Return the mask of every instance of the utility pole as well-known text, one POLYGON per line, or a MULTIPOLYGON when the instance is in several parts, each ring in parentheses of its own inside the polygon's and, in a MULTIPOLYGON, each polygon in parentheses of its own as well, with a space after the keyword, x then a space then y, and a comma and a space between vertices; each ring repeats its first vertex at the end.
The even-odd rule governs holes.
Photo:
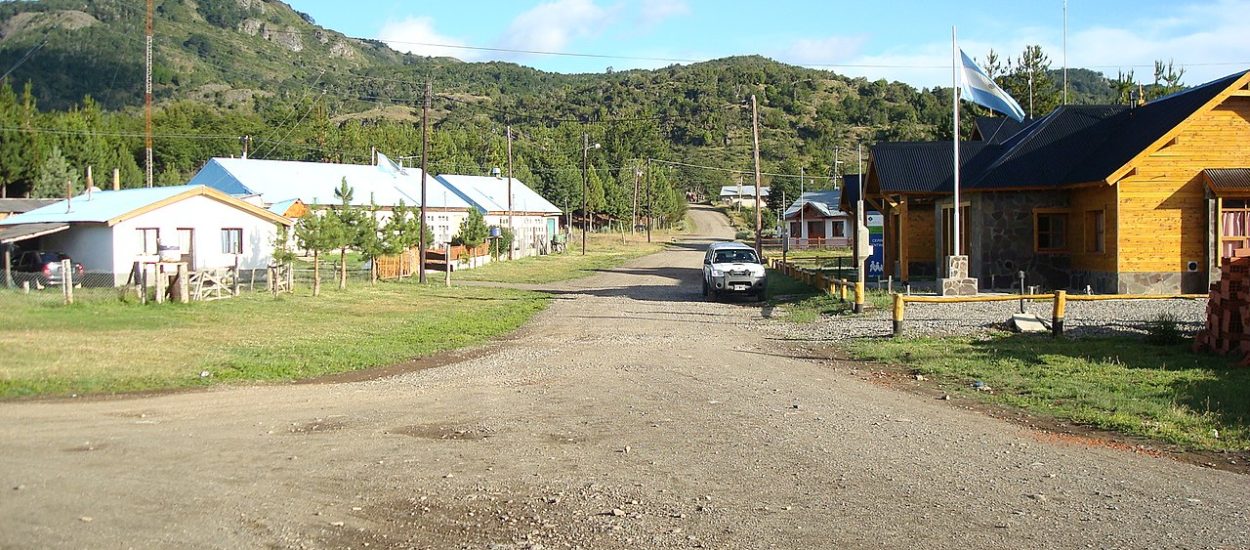
POLYGON ((152 82, 153 38, 154 0, 147 0, 146 10, 145 75, 145 157, 146 187, 153 188, 153 140, 152 103, 153 99, 152 82))
POLYGON ((761 198, 761 185, 762 181, 760 163, 758 112, 756 97, 753 93, 750 98, 752 110, 753 148, 755 180, 755 249, 758 255, 762 258, 762 244, 761 239, 762 221, 761 198))
POLYGON ((583 132, 583 143, 582 184, 582 211, 583 221, 581 245, 581 254, 584 256, 586 252, 587 226, 588 217, 587 202, 587 189, 588 185, 587 166, 587 158, 589 146, 588 134, 583 132))
POLYGON ((252 139, 250 135, 243 135, 240 139, 242 146, 242 159, 246 160, 248 159, 250 143, 252 139))
POLYGON ((514 259, 514 251, 516 242, 516 234, 514 225, 514 221, 512 189, 513 171, 512 160, 512 136, 510 124, 506 129, 507 137, 507 175, 508 179, 506 191, 508 195, 507 203, 509 228, 512 234, 512 242, 509 243, 509 251, 508 256, 509 260, 514 259))
POLYGON ((647 168, 646 166, 647 179, 647 242, 651 243, 651 232, 653 216, 652 199, 652 185, 651 164, 651 160, 647 158, 647 168))
POLYGON ((638 223, 639 192, 640 188, 641 169, 636 164, 634 169, 635 181, 633 198, 632 221, 630 230, 631 234, 635 234, 638 223))
POLYGON ((1068 105, 1068 75, 1067 52, 1068 2, 1064 0, 1063 5, 1063 104, 1068 105))
POLYGON ((809 243, 807 235, 808 230, 805 218, 805 200, 803 196, 804 190, 804 175, 805 177, 804 167, 800 167, 800 195, 799 199, 800 207, 800 219, 801 227, 800 236, 805 239, 805 245, 809 243))
MULTIPOLYGON (((427 81, 423 105, 422 124, 422 137, 421 168, 422 172, 421 189, 420 222, 419 226, 420 232, 418 257, 419 265, 419 282, 423 284, 427 282, 426 273, 426 250, 429 245, 426 241, 427 225, 427 190, 428 166, 429 118, 432 90, 432 83, 427 81)), ((450 272, 450 258, 447 258, 448 269, 450 272)))

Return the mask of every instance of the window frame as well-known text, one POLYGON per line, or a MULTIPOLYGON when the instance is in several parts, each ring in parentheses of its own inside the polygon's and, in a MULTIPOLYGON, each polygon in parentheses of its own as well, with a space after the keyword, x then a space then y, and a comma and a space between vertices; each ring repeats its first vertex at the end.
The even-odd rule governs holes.
POLYGON ((222 228, 220 234, 222 238, 221 242, 222 254, 230 254, 243 255, 243 232, 242 228, 232 227, 230 228, 222 228), (227 239, 227 235, 237 235, 237 239, 227 239), (230 244, 237 245, 232 249, 228 249, 230 244))
POLYGON ((1083 244, 1085 253, 1102 255, 1107 253, 1106 240, 1106 208, 1102 209, 1093 209, 1085 211, 1083 233, 1084 231, 1083 244), (1091 236, 1094 246, 1091 250, 1091 236), (1091 227, 1091 219, 1093 223, 1093 227, 1091 227))
POLYGON ((1071 249, 1068 233, 1071 227, 1070 222, 1070 210, 1061 208, 1039 208, 1033 210, 1033 244, 1035 253, 1069 253, 1071 249), (1059 235, 1063 239, 1059 246, 1041 246, 1042 234, 1040 220, 1043 218, 1052 218, 1062 220, 1062 226, 1060 230, 1048 229, 1046 235, 1059 235))
POLYGON ((137 227, 136 231, 140 240, 139 255, 146 256, 155 256, 159 254, 160 238, 160 227, 137 227), (149 250, 148 232, 152 232, 151 249, 149 250))

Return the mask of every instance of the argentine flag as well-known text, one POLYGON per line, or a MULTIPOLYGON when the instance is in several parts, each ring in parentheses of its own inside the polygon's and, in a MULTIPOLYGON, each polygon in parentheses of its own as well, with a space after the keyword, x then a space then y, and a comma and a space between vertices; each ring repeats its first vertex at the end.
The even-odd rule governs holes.
POLYGON ((1025 114, 1020 105, 981 70, 969 56, 960 49, 960 53, 962 60, 962 75, 961 98, 1001 113, 1017 121, 1023 121, 1025 114))

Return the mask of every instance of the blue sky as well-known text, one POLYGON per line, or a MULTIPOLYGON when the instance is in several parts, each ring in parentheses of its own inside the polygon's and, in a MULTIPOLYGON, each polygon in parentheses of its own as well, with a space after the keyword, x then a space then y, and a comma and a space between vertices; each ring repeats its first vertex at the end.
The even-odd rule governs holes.
MULTIPOLYGON (((960 47, 979 60, 991 49, 1014 58, 1028 44, 1041 44, 1057 69, 1063 62, 1063 0, 878 0, 846 1, 644 0, 488 0, 453 2, 382 0, 288 0, 294 8, 310 14, 323 26, 352 36, 385 40, 397 49, 425 55, 445 55, 468 61, 505 60, 557 73, 601 72, 607 69, 651 68, 736 55, 761 54, 787 63, 832 70, 842 74, 903 81, 918 86, 950 85, 950 28, 958 26, 960 47), (557 55, 495 51, 475 47, 565 54, 557 55)), ((1092 68, 1114 77, 1118 69, 1134 69, 1139 80, 1150 80, 1154 59, 1172 60, 1186 69, 1185 83, 1193 85, 1250 67, 1250 37, 1246 36, 1245 22, 1250 20, 1250 0, 1068 0, 1068 66, 1092 68)))

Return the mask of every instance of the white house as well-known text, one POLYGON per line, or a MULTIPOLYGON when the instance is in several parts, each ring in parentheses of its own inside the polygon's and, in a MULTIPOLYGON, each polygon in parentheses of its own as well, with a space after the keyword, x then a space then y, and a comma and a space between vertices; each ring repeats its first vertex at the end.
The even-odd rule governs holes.
POLYGON ((81 263, 98 285, 102 275, 109 274, 114 285, 125 284, 135 261, 157 259, 159 245, 178 245, 183 260, 194 270, 239 266, 241 270, 265 269, 271 262, 278 225, 292 226, 292 220, 203 185, 179 186, 92 192, 0 220, 0 241, 14 244, 22 249, 55 251, 67 254, 77 263, 81 263))
MULTIPOLYGON (((732 185, 732 186, 722 186, 719 196, 721 201, 732 206, 741 206, 750 208, 754 208, 756 204, 755 197, 755 185, 732 185)), ((770 188, 766 187, 760 187, 760 198, 763 202, 768 198, 770 188)))
MULTIPOLYGON (((341 201, 336 193, 345 179, 352 190, 352 205, 362 207, 377 206, 379 222, 385 222, 400 203, 410 207, 420 207, 422 172, 417 168, 402 168, 379 153, 377 164, 365 165, 237 158, 212 158, 192 179, 191 184, 202 184, 273 209, 281 209, 295 201, 314 209, 340 205, 341 201)), ((434 177, 426 177, 427 223, 439 243, 447 242, 454 236, 472 204, 459 193, 434 177)))
POLYGON ((821 191, 805 192, 788 207, 783 216, 793 246, 805 248, 810 245, 816 247, 840 247, 849 245, 851 215, 838 209, 842 191, 834 190, 821 191))
POLYGON ((457 191, 483 213, 487 225, 512 228, 515 236, 512 247, 521 255, 526 256, 547 253, 553 238, 558 233, 558 220, 563 211, 516 178, 492 177, 440 174, 437 178, 448 187, 457 191), (512 193, 509 201, 509 187, 512 193))
MULTIPOLYGON (((401 167, 379 153, 376 164, 362 165, 255 159, 213 158, 191 180, 191 184, 202 184, 276 211, 288 212, 295 201, 310 208, 336 206, 342 203, 335 193, 345 179, 353 191, 351 204, 363 207, 378 206, 378 219, 384 222, 401 201, 406 205, 419 207, 421 203, 422 173, 420 169, 401 167)), ((511 179, 511 206, 508 193, 508 178, 443 174, 426 178, 426 222, 433 233, 436 246, 452 241, 471 208, 483 213, 488 225, 515 228, 514 247, 523 255, 545 253, 557 231, 559 215, 563 212, 518 179, 511 179)))

